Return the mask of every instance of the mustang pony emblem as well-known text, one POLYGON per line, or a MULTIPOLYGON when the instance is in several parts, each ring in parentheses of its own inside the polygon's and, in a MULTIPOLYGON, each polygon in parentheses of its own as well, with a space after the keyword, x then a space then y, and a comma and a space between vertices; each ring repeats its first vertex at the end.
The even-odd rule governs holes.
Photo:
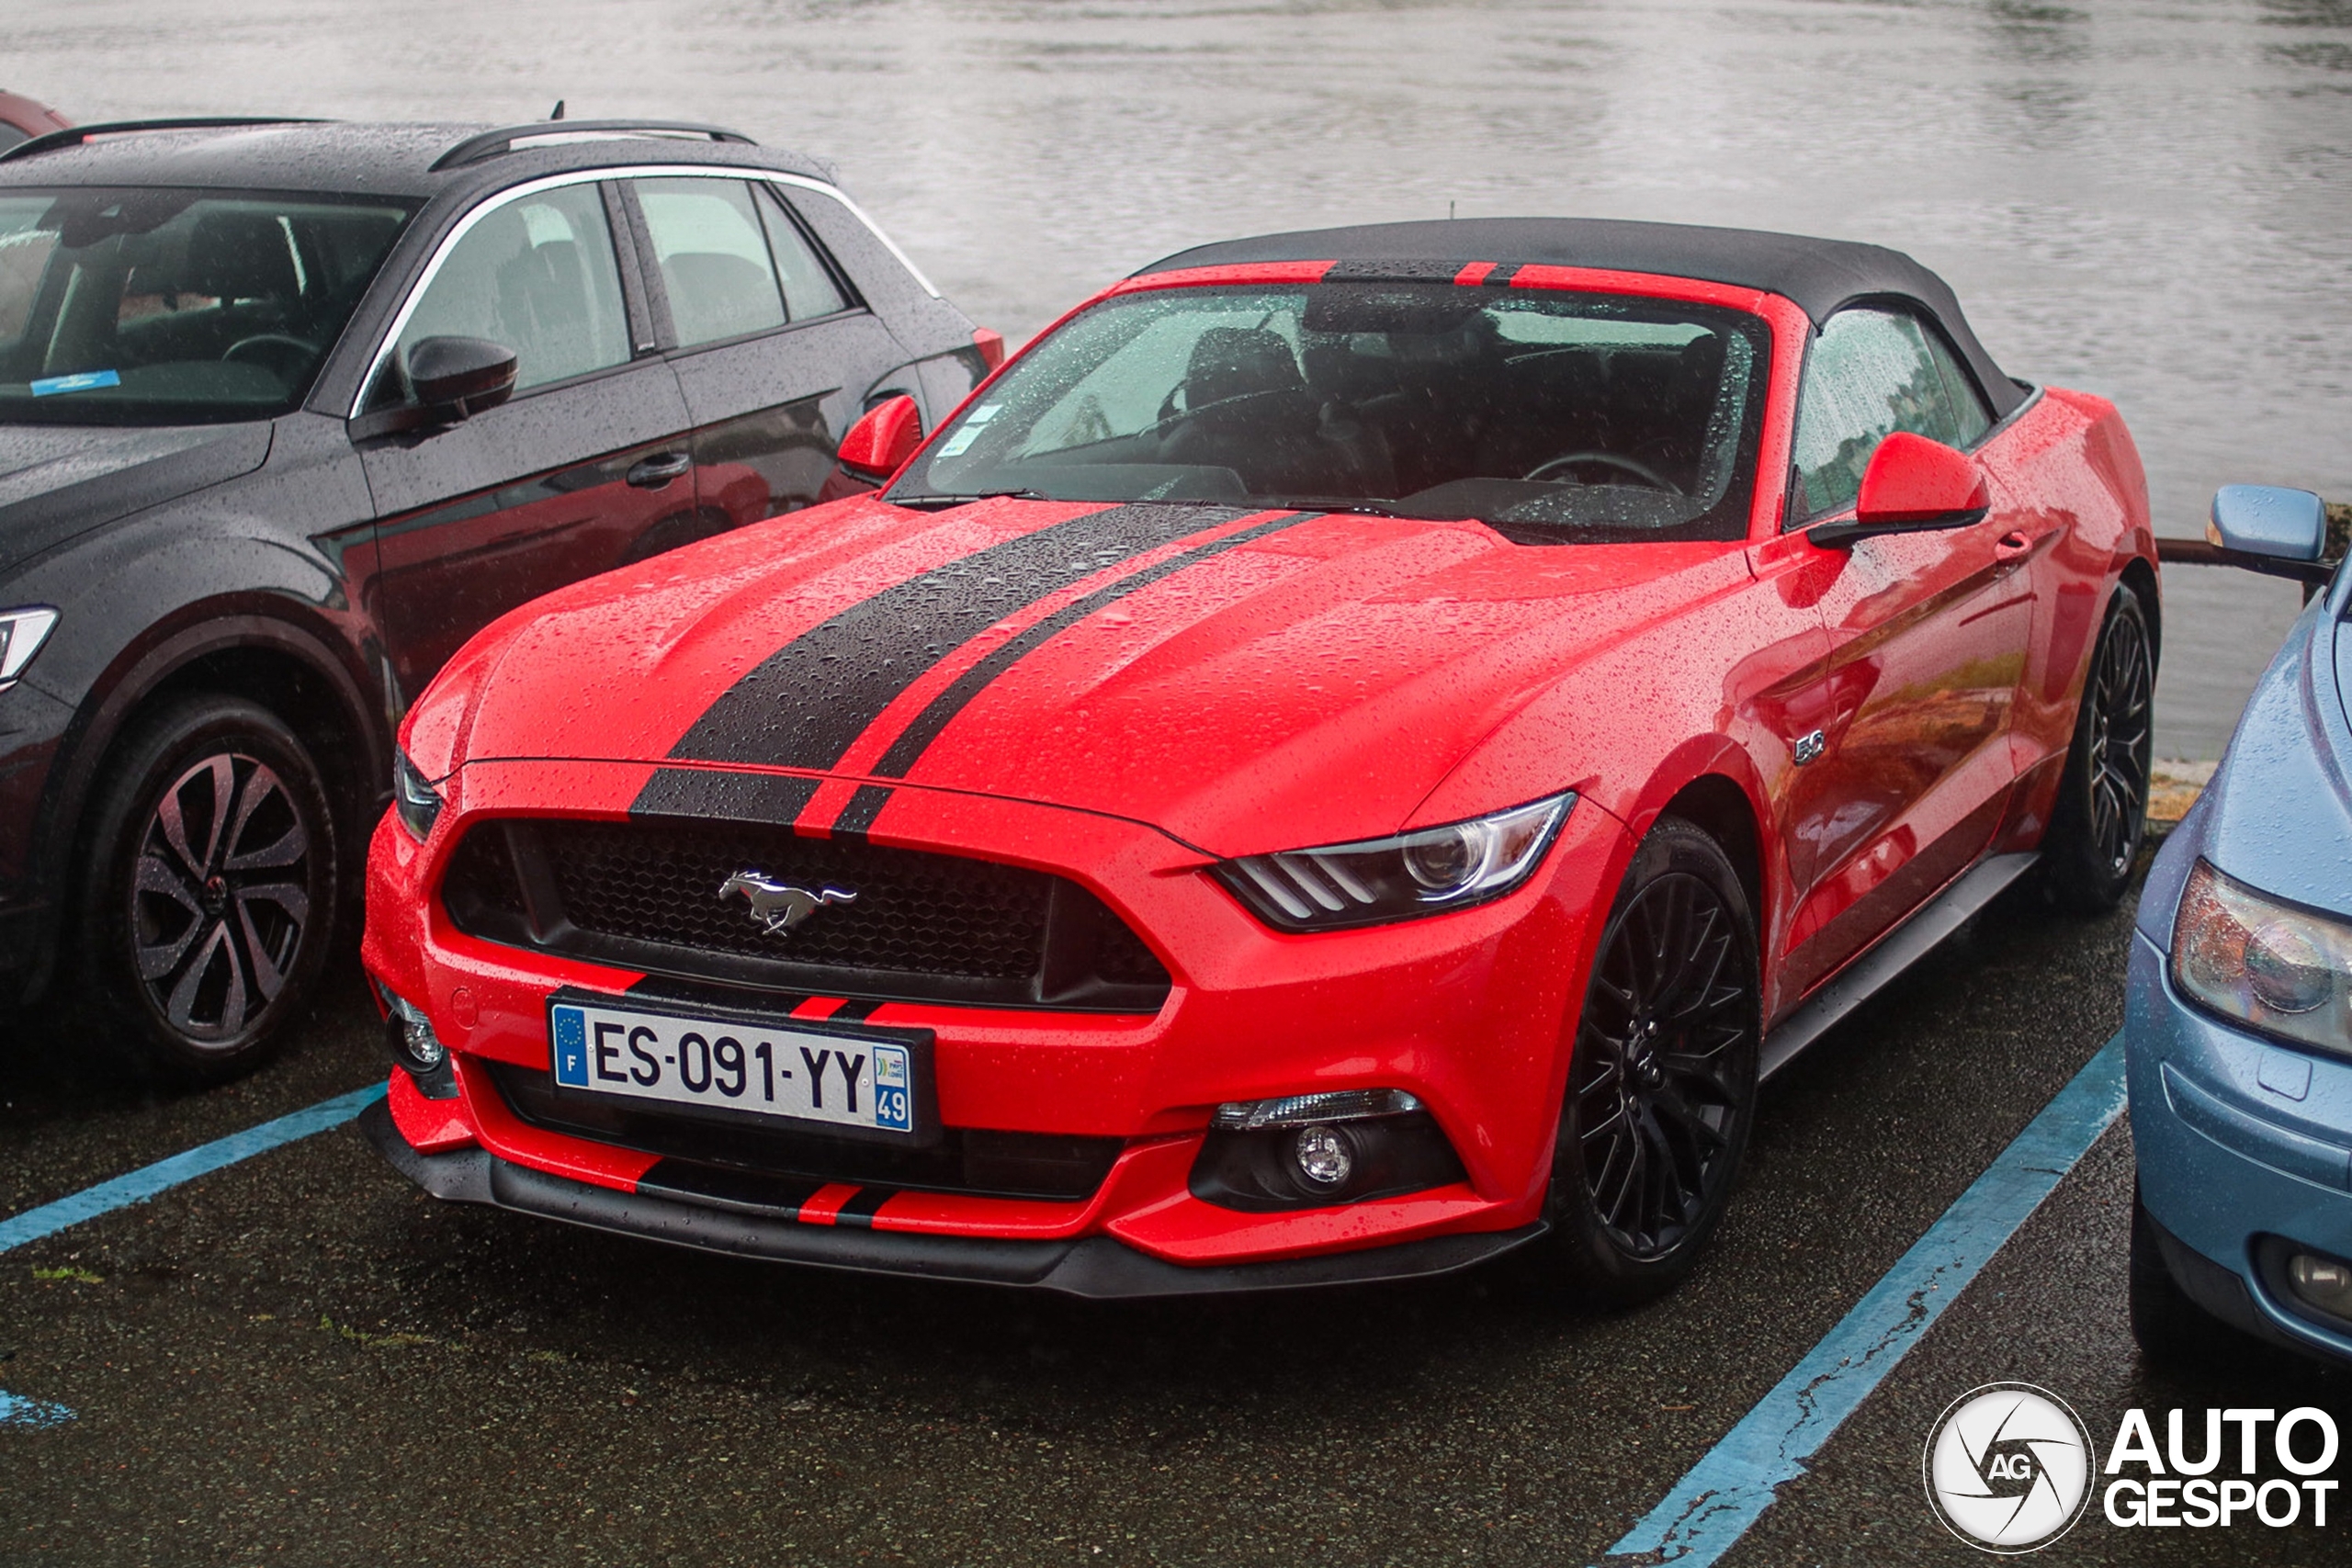
POLYGON ((823 905, 854 902, 855 891, 825 886, 814 891, 774 880, 760 872, 745 871, 732 874, 719 889, 718 897, 723 900, 740 892, 751 904, 751 917, 768 935, 780 935, 801 924, 823 905))

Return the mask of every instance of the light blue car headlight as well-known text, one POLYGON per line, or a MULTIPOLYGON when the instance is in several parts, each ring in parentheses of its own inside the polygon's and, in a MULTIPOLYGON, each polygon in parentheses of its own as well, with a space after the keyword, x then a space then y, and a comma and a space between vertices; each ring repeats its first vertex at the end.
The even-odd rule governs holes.
POLYGON ((2352 1057, 2352 923, 2272 899, 2232 879, 2199 859, 2186 881, 2174 925, 2170 965, 2175 987, 2199 1005, 2238 1024, 2280 1041, 2352 1057))

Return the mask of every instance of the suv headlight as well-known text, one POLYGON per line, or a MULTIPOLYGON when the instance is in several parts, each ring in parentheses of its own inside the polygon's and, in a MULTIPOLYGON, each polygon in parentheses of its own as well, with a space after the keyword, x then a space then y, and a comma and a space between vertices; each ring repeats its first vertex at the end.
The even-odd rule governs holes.
POLYGON ((13 684, 51 634, 59 620, 59 612, 48 607, 30 607, 0 612, 0 690, 13 684))
POLYGON ((444 804, 443 797, 406 755, 396 747, 394 763, 394 809, 402 824, 420 843, 427 839, 444 804))
POLYGON ((2235 881, 2199 859, 2187 881, 2177 913, 2171 948, 2171 971, 2175 986, 2198 1004, 2234 1022, 2285 1042, 2352 1056, 2352 924, 2271 899, 2235 881))
POLYGON ((1254 914, 1276 928, 1295 931, 1323 931, 1387 922, 1444 912, 1504 896, 1523 883, 1542 859, 1577 797, 1571 792, 1477 818, 1377 840, 1223 861, 1213 869, 1254 914))

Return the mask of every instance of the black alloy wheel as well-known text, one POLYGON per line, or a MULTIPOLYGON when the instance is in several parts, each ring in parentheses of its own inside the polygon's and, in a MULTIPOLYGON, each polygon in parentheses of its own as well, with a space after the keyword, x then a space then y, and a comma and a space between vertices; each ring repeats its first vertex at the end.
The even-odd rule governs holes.
POLYGON ((1551 1214, 1572 1285, 1607 1305, 1632 1305, 1669 1291, 1687 1275, 1724 1211, 1752 1122, 1756 1095, 1760 1005, 1757 939, 1743 887, 1722 849, 1695 825, 1662 818, 1638 850, 1605 930, 1576 1032, 1553 1177, 1551 1214))
POLYGON ((325 790, 309 750, 273 713, 239 698, 204 697, 175 703, 138 724, 108 767, 115 773, 95 813, 82 894, 77 998, 105 1015, 107 1043, 140 1066, 194 1081, 217 1081, 257 1066, 307 1006, 331 942, 337 911, 337 838, 325 790))
POLYGON ((2095 914, 2112 908, 2128 886, 2144 832, 2153 764, 2154 648, 2144 610, 2135 591, 2120 588, 2108 614, 2087 673, 2061 791, 2043 845, 2046 881, 2058 901, 2083 913, 2095 914))

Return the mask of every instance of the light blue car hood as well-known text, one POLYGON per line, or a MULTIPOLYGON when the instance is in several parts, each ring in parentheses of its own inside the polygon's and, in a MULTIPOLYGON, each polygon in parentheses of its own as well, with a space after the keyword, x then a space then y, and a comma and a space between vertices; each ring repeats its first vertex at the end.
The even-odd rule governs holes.
POLYGON ((2352 713, 2346 695, 2352 688, 2352 629, 2343 620, 2352 592, 2352 570, 2339 569, 2333 583, 2303 611, 2249 699, 2213 780, 2155 860, 2139 907, 2138 924, 2153 942, 2166 947, 2181 886, 2199 856, 2244 884, 2288 901, 2352 917, 2352 713))

